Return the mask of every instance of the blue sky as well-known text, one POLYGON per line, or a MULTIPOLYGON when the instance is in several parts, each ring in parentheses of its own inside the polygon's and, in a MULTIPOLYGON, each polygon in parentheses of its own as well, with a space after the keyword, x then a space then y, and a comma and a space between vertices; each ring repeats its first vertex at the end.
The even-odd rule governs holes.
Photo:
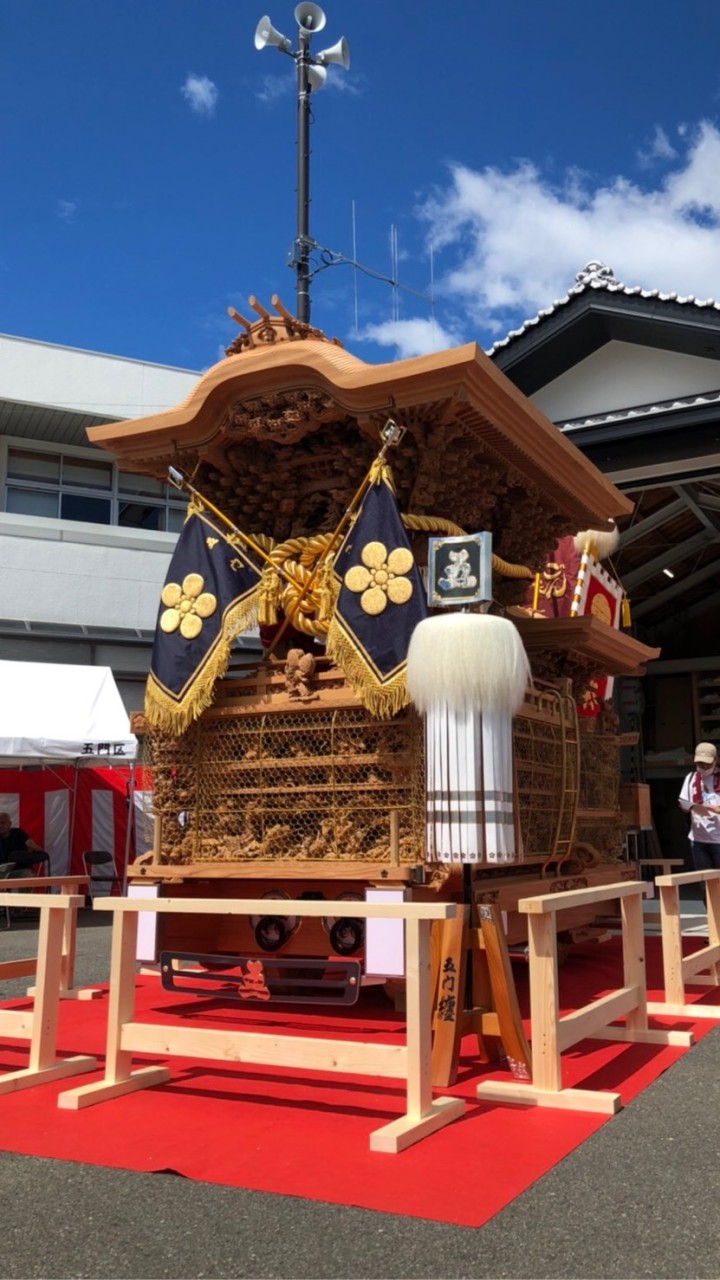
MULTIPOLYGON (((368 361, 387 360, 473 339, 485 347, 570 288, 585 261, 601 258, 627 284, 720 299, 720 7, 715 0, 504 0, 326 0, 327 26, 311 42, 314 53, 347 36, 351 69, 331 68, 325 87, 312 97, 311 233, 322 247, 353 257, 353 208, 358 261, 373 271, 390 276, 394 234, 400 280, 432 303, 341 265, 319 272, 312 284, 312 321, 368 361)), ((296 277, 286 265, 295 230, 295 67, 272 47, 257 53, 252 36, 263 13, 298 47, 293 4, 280 0, 4 0, 0 8, 0 150, 3 194, 0 206, 0 332, 200 370, 213 363, 238 330, 225 313, 230 304, 247 315, 250 292, 267 304, 273 291, 294 311, 296 277)))

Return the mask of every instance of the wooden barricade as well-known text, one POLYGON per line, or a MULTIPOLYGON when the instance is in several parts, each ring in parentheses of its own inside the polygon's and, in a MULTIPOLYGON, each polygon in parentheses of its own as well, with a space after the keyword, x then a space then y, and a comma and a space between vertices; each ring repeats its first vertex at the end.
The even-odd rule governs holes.
MULTIPOLYGON (((59 995, 60 999, 90 1000, 100 996, 102 992, 94 988, 76 988, 74 983, 77 931, 77 908, 66 912, 63 933, 59 995)), ((62 875, 54 876, 29 877, 1 882, 18 887, 6 891, 14 895, 7 905, 8 909, 29 907, 37 904, 23 900, 22 893, 58 888, 61 894, 71 895, 78 894, 87 889, 90 878, 86 875, 77 876, 62 875)), ((5 973, 6 977, 16 977, 31 976, 35 974, 38 961, 35 957, 12 962, 14 969, 12 975, 5 973)), ((36 987, 31 987, 26 991, 29 996, 35 996, 36 987)), ((79 906, 84 905, 84 897, 79 906)))
MULTIPOLYGON (((115 898, 95 901, 94 909, 113 911, 113 924, 106 1064, 104 1080, 60 1094, 58 1106, 76 1110, 168 1080, 169 1069, 157 1066, 132 1071, 132 1053, 204 1058, 333 1072, 393 1077, 406 1080, 406 1113, 401 1117, 370 1134, 370 1150, 396 1153, 459 1117, 465 1110, 464 1100, 448 1097, 433 1099, 431 1079, 430 967, 430 921, 452 918, 457 910, 454 903, 352 902, 353 917, 402 919, 405 923, 406 1045, 394 1045, 279 1035, 260 1030, 247 1032, 140 1023, 133 1021, 136 944, 139 912, 227 915, 258 915, 267 911, 268 899, 241 899, 115 898)), ((292 900, 293 916, 311 917, 348 914, 347 901, 292 900)))
MULTIPOLYGON (((660 868, 660 874, 664 875, 672 874, 672 868, 684 865, 684 859, 673 859, 658 857, 652 858, 638 860, 638 865, 641 870, 645 868, 660 868)), ((656 925, 661 923, 661 917, 660 913, 654 912, 644 912, 644 923, 646 927, 648 924, 656 925)), ((653 877, 656 873, 652 872, 653 877)))
POLYGON ((531 1013, 532 1084, 488 1080, 477 1087, 477 1096, 482 1099, 612 1114, 622 1106, 619 1093, 562 1087, 561 1053, 584 1039, 591 1038, 689 1047, 693 1036, 687 1032, 648 1028, 642 907, 645 883, 624 881, 613 885, 543 895, 521 900, 518 908, 528 916, 531 1013), (618 989, 565 1016, 560 1017, 556 921, 557 911, 615 899, 620 899, 623 955, 623 985, 618 989), (624 1026, 609 1026, 614 1020, 625 1017, 624 1026))
MULTIPOLYGON (((31 1011, 0 1009, 0 1038, 30 1040, 29 1067, 0 1076, 0 1094, 6 1094, 38 1084, 96 1069, 98 1063, 94 1057, 78 1056, 62 1060, 56 1058, 57 1025, 59 1002, 63 995, 63 982, 67 977, 65 944, 70 916, 75 916, 84 899, 81 895, 30 893, 24 905, 38 909, 40 913, 37 959, 0 962, 0 979, 12 979, 35 973, 34 1006, 31 1011)), ((0 908, 16 905, 17 900, 13 892, 0 892, 0 908)))
POLYGON ((660 916, 662 939, 665 1001, 648 1003, 649 1013, 689 1017, 693 1019, 708 1018, 720 1019, 720 1005, 686 1004, 685 987, 687 983, 704 986, 720 987, 720 870, 709 869, 698 871, 657 876, 655 883, 660 893, 660 916), (683 957, 679 889, 688 884, 703 884, 706 892, 708 928, 708 944, 691 954, 683 957))
POLYGON ((494 904, 474 904, 459 907, 456 917, 434 926, 433 973, 433 1018, 432 1079, 435 1087, 442 1088, 455 1084, 462 1037, 470 1032, 477 1036, 478 1054, 481 1061, 507 1060, 515 1078, 530 1079, 530 1050, 524 1033, 500 909, 494 904))

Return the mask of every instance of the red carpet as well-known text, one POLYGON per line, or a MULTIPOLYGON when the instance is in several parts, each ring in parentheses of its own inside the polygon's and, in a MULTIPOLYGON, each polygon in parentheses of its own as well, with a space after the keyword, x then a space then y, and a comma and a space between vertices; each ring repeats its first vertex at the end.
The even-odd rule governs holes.
MULTIPOLYGON (((58 1110, 57 1093, 98 1077, 90 1074, 0 1097, 0 1148, 13 1152, 141 1171, 172 1171, 193 1179, 471 1226, 480 1226, 608 1120, 594 1115, 479 1103, 474 1097, 474 1084, 493 1073, 465 1055, 458 1084, 448 1091, 468 1099, 466 1116, 397 1156, 369 1152, 369 1133, 404 1111, 404 1090, 394 1081, 344 1076, 316 1078, 306 1072, 171 1059, 172 1081, 80 1112, 58 1110)), ((187 1023, 244 1028, 272 1025, 277 1032, 342 1036, 344 1026, 364 1039, 402 1040, 403 1024, 381 992, 370 988, 354 1011, 309 1016, 290 1008, 241 1009, 163 992, 156 978, 137 979, 136 1020, 159 1022, 179 1018, 187 1023)), ((625 1104, 681 1057, 682 1049, 588 1041, 564 1055, 564 1084, 619 1091, 625 1104)), ((575 948, 561 971, 561 996, 565 1012, 620 984, 620 942, 575 948)), ((62 1005, 59 1044, 60 1054, 104 1053, 107 999, 62 1005)), ((27 1065, 27 1045, 10 1041, 0 1045, 0 1072, 27 1065)), ((649 998, 661 998, 659 940, 648 939, 649 998)), ((519 966, 516 973, 522 1008, 526 1006, 527 971, 519 966)), ((675 1022, 671 1025, 693 1028, 698 1039, 716 1024, 675 1022)), ((138 1065, 163 1059, 137 1059, 138 1065)))

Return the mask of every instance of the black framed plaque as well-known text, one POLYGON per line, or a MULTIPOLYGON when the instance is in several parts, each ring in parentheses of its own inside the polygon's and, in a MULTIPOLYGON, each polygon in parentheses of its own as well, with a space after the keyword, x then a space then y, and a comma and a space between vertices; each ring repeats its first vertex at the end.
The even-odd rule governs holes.
POLYGON ((455 607, 488 602, 492 599, 492 536, 488 531, 460 536, 430 538, 428 545, 428 602, 430 607, 455 607))

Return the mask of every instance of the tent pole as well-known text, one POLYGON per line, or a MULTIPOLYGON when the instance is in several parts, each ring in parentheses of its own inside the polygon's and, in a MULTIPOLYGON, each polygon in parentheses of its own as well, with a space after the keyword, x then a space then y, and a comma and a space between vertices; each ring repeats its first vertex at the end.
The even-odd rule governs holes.
POLYGON ((135 805, 134 801, 135 787, 135 773, 136 763, 133 759, 130 766, 130 775, 127 786, 127 816, 125 845, 122 874, 122 890, 123 896, 127 895, 127 880, 129 856, 131 839, 135 824, 135 805))
POLYGON ((68 873, 71 874, 73 870, 73 862, 75 831, 77 811, 77 803, 79 772, 79 761, 76 757, 74 761, 74 778, 71 796, 71 806, 69 830, 69 846, 68 873))

